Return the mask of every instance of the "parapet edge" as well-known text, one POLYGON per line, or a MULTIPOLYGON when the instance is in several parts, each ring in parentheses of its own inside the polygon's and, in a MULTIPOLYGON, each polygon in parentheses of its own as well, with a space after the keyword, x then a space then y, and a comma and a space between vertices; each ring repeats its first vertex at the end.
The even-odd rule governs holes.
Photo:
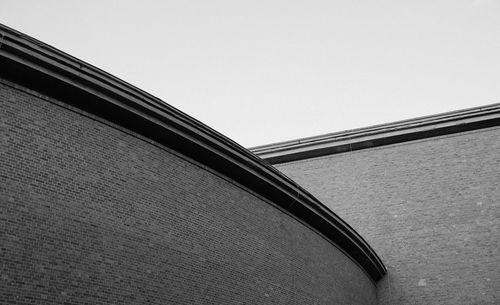
POLYGON ((271 164, 279 164, 357 150, 399 143, 433 137, 473 130, 491 127, 500 125, 500 103, 482 106, 417 118, 350 130, 270 144, 249 148, 249 150, 271 164))

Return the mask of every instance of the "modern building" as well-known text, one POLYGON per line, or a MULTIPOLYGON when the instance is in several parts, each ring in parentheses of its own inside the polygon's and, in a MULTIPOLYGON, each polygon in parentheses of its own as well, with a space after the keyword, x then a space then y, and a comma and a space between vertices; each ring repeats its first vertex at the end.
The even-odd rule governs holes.
POLYGON ((345 220, 368 241, 386 264, 388 273, 377 285, 379 304, 500 304, 500 104, 481 107, 375 126, 257 147, 251 150, 298 183, 345 220))
POLYGON ((69 55, 5 26, 0 27, 0 303, 7 304, 361 304, 376 304, 376 283, 386 272, 384 264, 366 241, 344 221, 296 183, 242 147, 201 123, 137 88, 69 55))
POLYGON ((0 24, 0 300, 7 304, 456 304, 495 304, 499 303, 500 147, 500 104, 491 106, 253 148, 253 153, 224 136, 151 95, 99 69, 10 28, 0 24))

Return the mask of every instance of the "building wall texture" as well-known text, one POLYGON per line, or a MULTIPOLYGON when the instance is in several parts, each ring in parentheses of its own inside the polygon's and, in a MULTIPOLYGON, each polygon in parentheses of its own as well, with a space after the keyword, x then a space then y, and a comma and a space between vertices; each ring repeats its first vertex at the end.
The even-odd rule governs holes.
MULTIPOLYGON (((355 304, 376 304, 376 288, 363 271, 349 258, 319 234, 252 192, 203 166, 143 137, 15 84, 2 80, 0 87, 0 299, 7 304, 355 304)), ((481 188, 496 188, 483 173, 475 190, 469 185, 471 198, 454 204, 469 204, 469 212, 476 220, 480 214, 483 222, 473 236, 464 234, 449 243, 449 247, 476 257, 484 254, 489 248, 481 244, 471 247, 477 234, 488 236, 492 226, 498 225, 491 217, 492 199, 479 196, 481 188)), ((485 293, 484 300, 492 300, 491 288, 496 275, 481 265, 481 274, 473 273, 469 285, 485 293)), ((360 218, 366 217, 377 224, 384 223, 363 213, 356 217, 349 213, 343 213, 359 227, 360 218)), ((426 278, 428 287, 438 281, 423 273, 414 278, 426 278)), ((371 240, 380 240, 362 227, 371 240)), ((468 217, 459 226, 467 226, 468 217)), ((484 160, 486 166, 494 160, 484 160)))
POLYGON ((379 304, 500 304, 500 127, 484 129, 338 154, 274 165, 309 191, 345 220, 368 241, 386 264, 389 273, 378 283, 379 304))

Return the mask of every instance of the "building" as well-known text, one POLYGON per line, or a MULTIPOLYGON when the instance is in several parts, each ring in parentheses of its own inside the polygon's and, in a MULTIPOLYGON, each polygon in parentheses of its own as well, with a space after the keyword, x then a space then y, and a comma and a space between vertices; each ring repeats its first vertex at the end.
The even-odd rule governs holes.
POLYGON ((385 275, 386 269, 379 257, 357 232, 304 189, 247 150, 201 123, 135 87, 69 55, 3 25, 0 30, 0 252, 1 261, 0 300, 10 304, 376 304, 376 282, 385 275))
POLYGON ((151 95, 99 69, 10 28, 0 24, 0 299, 7 304, 392 304, 498 304, 499 278, 499 138, 500 104, 475 109, 254 148, 252 152, 151 95))
POLYGON ((377 285, 379 304, 500 304, 500 104, 481 107, 398 122, 257 147, 251 150, 272 164, 310 192, 346 221, 368 241, 386 264, 388 273, 377 285))

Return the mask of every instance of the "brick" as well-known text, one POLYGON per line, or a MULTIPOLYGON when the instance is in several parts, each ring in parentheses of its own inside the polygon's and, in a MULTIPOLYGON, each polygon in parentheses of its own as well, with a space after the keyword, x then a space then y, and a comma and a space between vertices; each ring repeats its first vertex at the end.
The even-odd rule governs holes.
POLYGON ((309 159, 276 165, 276 167, 308 190, 348 223, 367 240, 388 267, 388 274, 378 284, 379 304, 500 304, 500 298, 500 140, 500 127, 493 127, 473 131, 309 159))
POLYGON ((244 187, 161 145, 55 100, 3 80, 0 84, 0 204, 1 268, 0 297, 5 303, 28 304, 365 304, 375 304, 375 286, 357 265, 320 235, 244 187))

